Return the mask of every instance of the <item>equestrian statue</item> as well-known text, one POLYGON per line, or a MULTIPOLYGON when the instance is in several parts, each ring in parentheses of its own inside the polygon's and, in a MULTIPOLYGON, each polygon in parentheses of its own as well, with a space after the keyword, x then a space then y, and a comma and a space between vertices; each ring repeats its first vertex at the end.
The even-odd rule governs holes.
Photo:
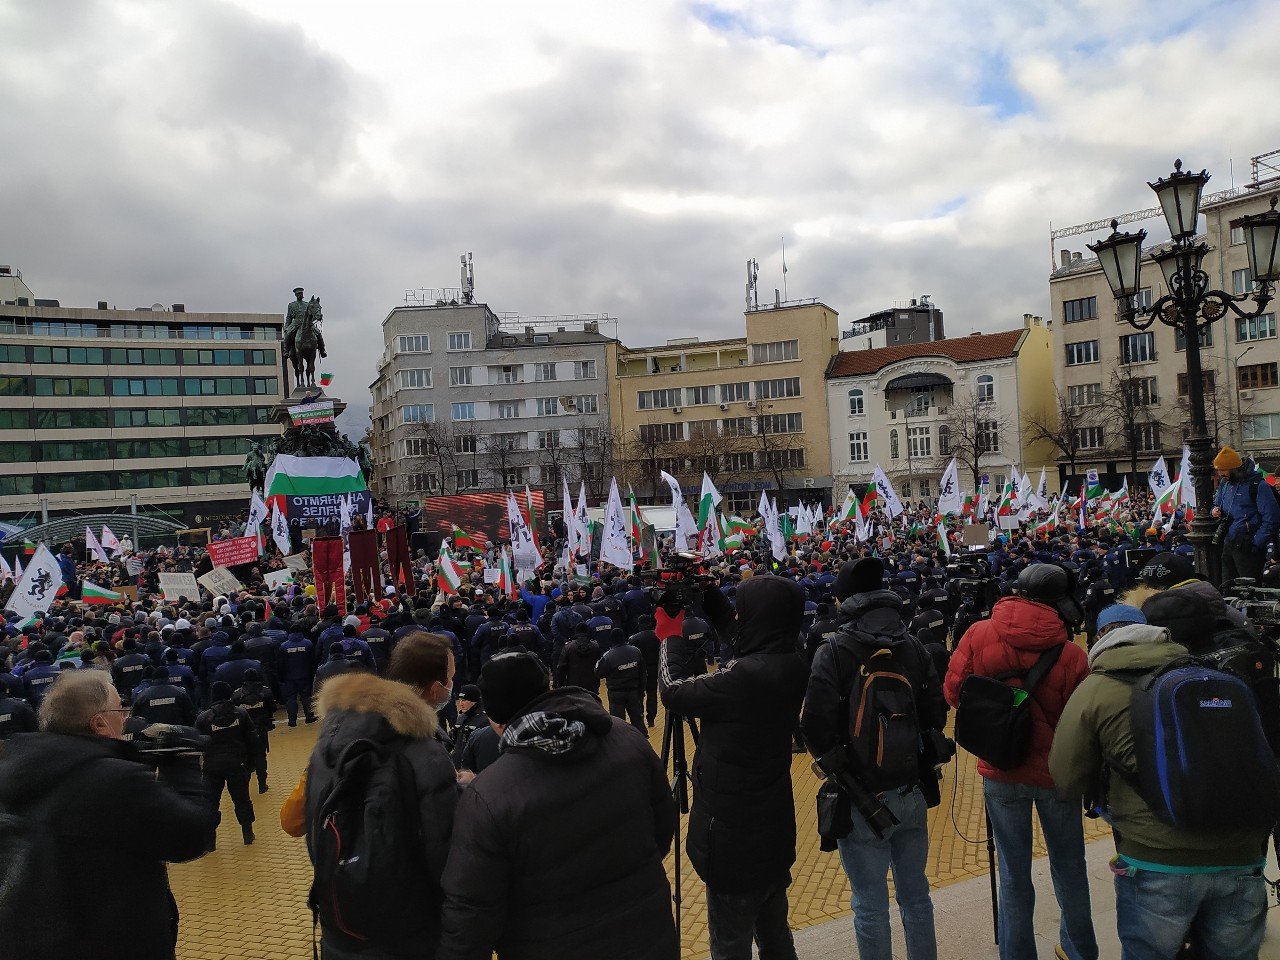
POLYGON ((295 299, 287 307, 283 332, 283 355, 292 365, 295 386, 316 386, 315 369, 317 351, 321 358, 327 357, 322 331, 322 312, 319 297, 315 296, 304 302, 304 290, 300 287, 294 289, 295 299))

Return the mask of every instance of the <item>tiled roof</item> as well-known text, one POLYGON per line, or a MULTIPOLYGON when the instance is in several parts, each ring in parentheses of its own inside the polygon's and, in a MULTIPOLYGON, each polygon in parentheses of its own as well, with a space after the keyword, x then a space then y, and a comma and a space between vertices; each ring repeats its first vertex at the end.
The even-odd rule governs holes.
POLYGON ((895 345, 871 350, 840 352, 833 359, 828 369, 827 378, 833 378, 871 374, 901 360, 931 357, 948 358, 960 364, 1013 357, 1020 339, 1025 331, 1020 328, 991 334, 979 334, 924 343, 895 345))

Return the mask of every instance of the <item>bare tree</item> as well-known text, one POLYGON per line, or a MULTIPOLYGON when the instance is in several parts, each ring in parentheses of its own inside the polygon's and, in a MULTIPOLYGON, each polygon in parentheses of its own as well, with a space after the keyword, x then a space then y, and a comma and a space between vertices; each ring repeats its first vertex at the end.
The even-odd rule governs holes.
POLYGON ((1083 442, 1082 430, 1098 423, 1100 410, 1099 406, 1073 406, 1063 394, 1057 393, 1055 408, 1040 415, 1032 415, 1025 418, 1023 426, 1029 443, 1045 442, 1053 446, 1061 458, 1067 460, 1070 475, 1075 476, 1083 442))
MULTIPOLYGON (((753 425, 750 448, 755 452, 755 471, 768 474, 776 485, 780 507, 784 505, 783 491, 786 485, 786 476, 793 468, 794 451, 797 447, 794 439, 797 435, 785 429, 786 422, 777 420, 777 416, 786 417, 765 412, 756 414, 752 419, 753 425), (785 428, 781 431, 776 429, 780 424, 785 428)), ((802 442, 798 448, 803 451, 802 442)))
POLYGON ((482 485, 501 490, 508 486, 508 473, 518 465, 516 451, 518 442, 513 434, 494 433, 482 435, 479 439, 479 447, 478 451, 484 469, 493 479, 493 483, 485 484, 482 477, 482 485))
POLYGON ((974 490, 978 490, 983 469, 983 458, 999 453, 1001 441, 1009 426, 1007 419, 994 402, 979 401, 971 394, 952 400, 942 426, 946 427, 949 452, 944 455, 955 457, 959 466, 971 475, 974 490))
POLYGON ((1104 392, 1100 412, 1105 419, 1110 453, 1118 457, 1128 457, 1131 473, 1137 475, 1139 455, 1153 454, 1158 456, 1159 451, 1151 449, 1161 445, 1149 443, 1151 433, 1160 431, 1161 423, 1158 413, 1158 384, 1155 377, 1135 377, 1127 367, 1112 371, 1108 387, 1104 392))
POLYGON ((409 459, 409 465, 413 471, 435 481, 425 485, 427 489, 434 489, 442 493, 457 492, 458 457, 454 432, 448 423, 430 422, 416 423, 411 431, 411 438, 417 442, 410 447, 419 451, 418 455, 409 459))

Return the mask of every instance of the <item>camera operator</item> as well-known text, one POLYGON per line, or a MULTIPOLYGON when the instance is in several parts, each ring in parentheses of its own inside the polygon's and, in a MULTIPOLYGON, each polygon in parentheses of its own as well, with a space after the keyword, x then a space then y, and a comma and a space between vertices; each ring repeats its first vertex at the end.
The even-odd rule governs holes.
MULTIPOLYGON (((927 808, 939 802, 934 764, 948 757, 921 757, 920 743, 933 741, 945 722, 946 708, 931 657, 906 628, 898 595, 882 587, 883 571, 879 560, 869 558, 845 565, 836 586, 849 592, 840 606, 843 627, 816 649, 801 722, 810 751, 825 764, 850 765, 851 773, 898 821, 879 834, 862 815, 843 804, 834 835, 851 888, 858 953, 863 960, 892 960, 887 873, 893 871, 896 896, 903 919, 908 960, 933 960, 936 956, 933 908, 926 871, 928 852, 927 808), (850 719, 864 714, 885 732, 896 727, 902 736, 880 734, 878 748, 866 752, 858 746, 869 742, 850 719), (897 679, 883 688, 865 678, 888 674, 906 679, 909 691, 897 679), (928 800, 921 787, 932 789, 928 800)), ((929 611, 941 623, 941 613, 929 611)))
POLYGON ((7 882, 15 884, 16 896, 0 907, 0 952, 6 957, 38 957, 44 960, 76 960, 91 955, 99 960, 156 960, 175 956, 179 919, 164 863, 188 861, 202 855, 214 815, 203 790, 197 765, 164 763, 157 772, 144 762, 146 756, 121 740, 128 708, 123 706, 109 675, 99 670, 64 671, 40 706, 41 733, 21 733, 6 740, 0 759, 0 807, 29 824, 30 859, 15 856, 4 864, 7 882))
POLYGON ((1251 463, 1245 464, 1239 454, 1229 446, 1224 446, 1212 462, 1220 482, 1214 501, 1212 516, 1221 521, 1214 541, 1222 546, 1222 572, 1224 581, 1242 577, 1260 579, 1269 546, 1275 539, 1280 523, 1280 510, 1274 490, 1263 479, 1251 463))
MULTIPOLYGON (((806 686, 807 668, 797 648, 805 594, 797 584, 777 576, 763 575, 746 580, 737 591, 737 657, 716 672, 681 679, 671 674, 666 640, 659 657, 663 699, 669 711, 701 720, 701 731, 692 765, 694 790, 686 848, 694 869, 707 886, 707 913, 711 955, 714 960, 749 960, 753 935, 762 956, 783 960, 796 957, 788 922, 787 891, 796 854, 796 828, 791 775, 792 737, 806 686)), ((724 634, 735 616, 722 592, 712 589, 702 598, 707 619, 724 634)))

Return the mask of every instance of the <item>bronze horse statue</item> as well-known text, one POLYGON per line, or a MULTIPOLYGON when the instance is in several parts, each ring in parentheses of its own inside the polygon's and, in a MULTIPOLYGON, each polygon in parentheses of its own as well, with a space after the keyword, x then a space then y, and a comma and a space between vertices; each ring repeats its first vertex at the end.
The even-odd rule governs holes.
POLYGON ((313 295, 309 301, 303 316, 296 329, 286 335, 284 354, 290 361, 293 371, 295 386, 316 386, 315 372, 317 352, 322 359, 327 356, 321 331, 322 313, 319 298, 313 295))

